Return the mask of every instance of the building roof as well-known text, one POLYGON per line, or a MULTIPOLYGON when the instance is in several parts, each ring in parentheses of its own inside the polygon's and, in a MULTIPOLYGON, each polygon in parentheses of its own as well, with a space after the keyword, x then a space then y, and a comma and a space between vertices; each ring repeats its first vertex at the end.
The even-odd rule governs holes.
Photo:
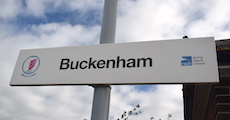
POLYGON ((185 120, 230 120, 230 39, 227 39, 223 40, 217 40, 216 43, 217 55, 218 63, 218 67, 220 79, 220 83, 216 84, 185 84, 183 85, 184 105, 184 114, 185 120))

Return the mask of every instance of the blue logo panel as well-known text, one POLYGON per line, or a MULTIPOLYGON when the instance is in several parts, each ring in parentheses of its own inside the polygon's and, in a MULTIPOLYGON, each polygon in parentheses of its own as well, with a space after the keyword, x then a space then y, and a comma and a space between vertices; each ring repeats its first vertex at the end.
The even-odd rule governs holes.
POLYGON ((192 66, 192 56, 182 56, 183 60, 181 62, 181 66, 192 66))

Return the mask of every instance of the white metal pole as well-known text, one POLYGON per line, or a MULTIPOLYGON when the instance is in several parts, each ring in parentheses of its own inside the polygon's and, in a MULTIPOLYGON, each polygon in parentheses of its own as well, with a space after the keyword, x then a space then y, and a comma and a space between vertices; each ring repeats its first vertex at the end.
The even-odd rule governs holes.
MULTIPOLYGON (((117 8, 117 0, 105 0, 104 4, 104 8, 102 24, 101 33, 100 44, 109 43, 114 43, 115 39, 116 22, 117 8)), ((110 85, 93 85, 94 89, 94 93, 93 104, 92 109, 91 120, 108 120, 109 114, 110 96, 110 92, 111 88, 110 85)))
POLYGON ((92 109, 91 120, 108 120, 109 112, 110 96, 110 91, 111 89, 109 85, 97 85, 93 86, 94 88, 94 93, 93 104, 92 109))
POLYGON ((102 24, 101 33, 100 44, 109 43, 114 43, 115 39, 116 22, 117 12, 117 2, 118 4, 117 0, 105 0, 104 7, 103 17, 102 24))

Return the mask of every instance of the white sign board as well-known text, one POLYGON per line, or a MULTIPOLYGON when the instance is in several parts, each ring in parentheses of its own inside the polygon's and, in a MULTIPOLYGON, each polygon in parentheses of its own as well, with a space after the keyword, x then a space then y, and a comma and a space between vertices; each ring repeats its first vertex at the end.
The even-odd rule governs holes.
POLYGON ((213 37, 209 37, 207 38, 181 39, 177 40, 152 41, 148 42, 123 43, 113 44, 107 44, 88 46, 67 47, 59 48, 36 49, 30 50, 21 50, 17 61, 10 85, 77 85, 100 84, 142 84, 165 83, 204 83, 219 82, 217 60, 215 42, 213 37))

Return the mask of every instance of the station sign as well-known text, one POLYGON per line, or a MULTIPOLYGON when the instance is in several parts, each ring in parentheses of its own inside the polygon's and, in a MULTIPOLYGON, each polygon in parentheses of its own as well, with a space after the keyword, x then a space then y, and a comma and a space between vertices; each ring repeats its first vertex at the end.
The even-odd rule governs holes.
POLYGON ((109 84, 114 85, 119 84, 143 84, 166 83, 214 83, 219 82, 218 70, 216 52, 215 42, 213 37, 209 37, 205 38, 179 39, 172 40, 152 41, 127 43, 105 44, 86 46, 65 47, 40 49, 21 50, 11 79, 10 85, 15 86, 51 85, 86 85, 109 84))

